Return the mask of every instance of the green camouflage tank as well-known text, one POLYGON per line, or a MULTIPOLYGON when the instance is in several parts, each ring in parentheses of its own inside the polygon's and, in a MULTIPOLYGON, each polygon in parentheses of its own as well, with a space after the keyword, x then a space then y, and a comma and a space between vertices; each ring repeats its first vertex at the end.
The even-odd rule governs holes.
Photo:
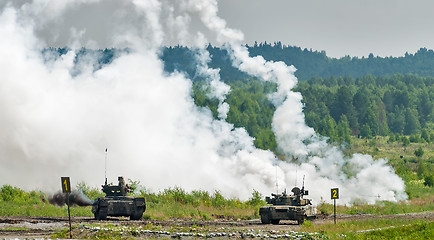
POLYGON ((107 218, 107 216, 125 216, 130 217, 131 220, 137 220, 141 219, 146 207, 145 199, 141 197, 137 197, 127 196, 127 193, 130 191, 123 178, 124 177, 118 177, 119 185, 108 185, 106 180, 105 185, 101 186, 103 187, 102 191, 106 194, 106 196, 98 198, 95 200, 92 206, 92 212, 97 220, 103 220, 107 218))
POLYGON ((311 199, 304 199, 303 196, 308 195, 308 191, 304 191, 304 186, 301 190, 297 187, 294 187, 291 191, 294 195, 287 195, 286 191, 281 194, 272 194, 272 198, 266 196, 266 202, 271 205, 264 206, 259 209, 259 213, 261 217, 261 222, 264 224, 279 224, 279 220, 293 220, 298 222, 298 224, 302 224, 305 219, 314 219, 316 216, 316 208, 312 206, 311 199))

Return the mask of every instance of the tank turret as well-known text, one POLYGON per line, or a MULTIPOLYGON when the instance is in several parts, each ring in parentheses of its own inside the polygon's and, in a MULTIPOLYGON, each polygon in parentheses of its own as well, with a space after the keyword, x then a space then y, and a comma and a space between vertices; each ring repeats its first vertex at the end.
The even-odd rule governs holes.
POLYGON ((300 190, 298 187, 294 187, 291 191, 294 195, 288 195, 287 196, 286 191, 281 194, 275 194, 273 193, 271 194, 272 198, 268 197, 266 197, 266 202, 269 204, 278 205, 282 205, 301 206, 312 205, 311 200, 309 199, 304 199, 303 197, 304 195, 308 195, 308 191, 304 191, 304 189, 300 190))
POLYGON ((102 190, 106 195, 107 196, 127 196, 127 193, 131 191, 130 190, 127 184, 125 184, 125 182, 122 176, 118 177, 119 184, 117 185, 108 185, 107 183, 107 179, 104 185, 102 185, 102 190))

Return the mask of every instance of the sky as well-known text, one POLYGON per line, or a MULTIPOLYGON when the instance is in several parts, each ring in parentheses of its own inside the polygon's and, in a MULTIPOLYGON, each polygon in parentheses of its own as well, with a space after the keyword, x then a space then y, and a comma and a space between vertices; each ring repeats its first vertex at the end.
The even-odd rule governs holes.
POLYGON ((367 56, 372 53, 376 56, 403 56, 405 52, 412 53, 423 47, 434 49, 434 33, 432 29, 434 22, 434 16, 431 12, 434 8, 434 1, 428 0, 360 0, 356 1, 346 0, 220 0, 220 16, 228 22, 229 27, 241 29, 245 35, 245 39, 248 44, 265 41, 270 42, 281 41, 284 45, 297 46, 320 51, 324 49, 329 57, 341 57, 346 55, 355 56, 367 56))
MULTIPOLYGON (((387 57, 392 56, 403 56, 406 52, 413 53, 423 47, 434 49, 434 31, 431 30, 434 23, 434 17, 432 13, 434 6, 434 1, 426 0, 417 0, 413 1, 403 0, 365 0, 359 1, 337 0, 218 0, 218 15, 227 22, 227 27, 243 31, 245 44, 253 45, 255 41, 272 43, 278 41, 286 45, 310 49, 317 51, 325 51, 329 57, 358 56, 368 56, 371 52, 375 56, 387 57)), ((90 39, 83 45, 96 48, 114 47, 110 43, 112 22, 105 20, 108 13, 114 18, 119 17, 116 11, 119 4, 117 0, 104 0, 102 5, 99 0, 84 7, 76 7, 64 14, 61 21, 52 24, 58 24, 56 28, 48 27, 38 33, 42 35, 51 36, 47 44, 59 47, 71 44, 69 36, 71 32, 70 26, 74 26, 76 35, 81 35, 81 39, 90 39), (56 29, 56 36, 53 42, 53 33, 50 29, 56 29)), ((200 27, 198 19, 192 18, 191 28, 196 27, 206 34, 207 30, 200 27)), ((167 45, 178 45, 178 41, 166 40, 167 45)), ((29 0, 17 0, 12 3, 18 5, 29 0)), ((206 35, 210 42, 215 44, 215 38, 206 35)), ((5 4, 10 1, 0 1, 0 7, 5 4)), ((168 7, 163 5, 163 9, 168 7)))

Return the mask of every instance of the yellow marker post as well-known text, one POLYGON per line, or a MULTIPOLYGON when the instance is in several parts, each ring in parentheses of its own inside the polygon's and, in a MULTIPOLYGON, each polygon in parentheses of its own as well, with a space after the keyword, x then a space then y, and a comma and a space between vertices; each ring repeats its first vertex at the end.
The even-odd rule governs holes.
POLYGON ((70 208, 69 199, 69 195, 71 192, 70 182, 70 178, 68 177, 61 177, 61 180, 62 192, 67 194, 66 195, 68 210, 69 225, 70 229, 70 238, 72 238, 72 228, 71 223, 70 208))
POLYGON ((335 200, 334 201, 334 222, 336 225, 336 199, 339 199, 339 189, 337 188, 332 188, 331 191, 331 199, 335 200))

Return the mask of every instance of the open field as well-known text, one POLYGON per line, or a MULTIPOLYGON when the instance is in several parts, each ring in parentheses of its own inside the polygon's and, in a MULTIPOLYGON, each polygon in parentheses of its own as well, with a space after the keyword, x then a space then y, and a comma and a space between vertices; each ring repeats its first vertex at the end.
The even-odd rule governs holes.
POLYGON ((418 143, 411 143, 405 146, 402 142, 396 141, 392 142, 388 142, 388 137, 381 137, 379 136, 371 139, 367 139, 352 137, 351 150, 347 152, 356 153, 361 153, 368 154, 376 158, 387 158, 391 160, 394 159, 411 159, 416 157, 414 153, 417 148, 421 147, 425 153, 419 158, 422 160, 428 160, 434 158, 434 142, 426 143, 428 142, 418 143))
MULTIPOLYGON (((87 217, 73 217, 72 222, 73 229, 72 234, 73 238, 112 239, 139 239, 143 238, 162 239, 176 238, 191 239, 196 238, 203 239, 207 238, 224 239, 249 238, 310 239, 358 239, 387 237, 386 234, 400 234, 405 239, 426 239, 434 233, 434 212, 425 212, 421 213, 386 215, 372 215, 368 214, 360 215, 338 215, 336 226, 333 222, 333 216, 320 215, 317 219, 302 225, 298 225, 291 221, 284 221, 278 225, 262 225, 259 219, 245 220, 231 220, 227 219, 205 220, 172 219, 168 220, 151 220, 129 221, 124 218, 110 218, 105 221, 97 221, 87 217), (412 232, 418 230, 417 237, 412 232)), ((69 238, 69 226, 67 217, 0 217, 0 238, 7 238, 69 238)))

